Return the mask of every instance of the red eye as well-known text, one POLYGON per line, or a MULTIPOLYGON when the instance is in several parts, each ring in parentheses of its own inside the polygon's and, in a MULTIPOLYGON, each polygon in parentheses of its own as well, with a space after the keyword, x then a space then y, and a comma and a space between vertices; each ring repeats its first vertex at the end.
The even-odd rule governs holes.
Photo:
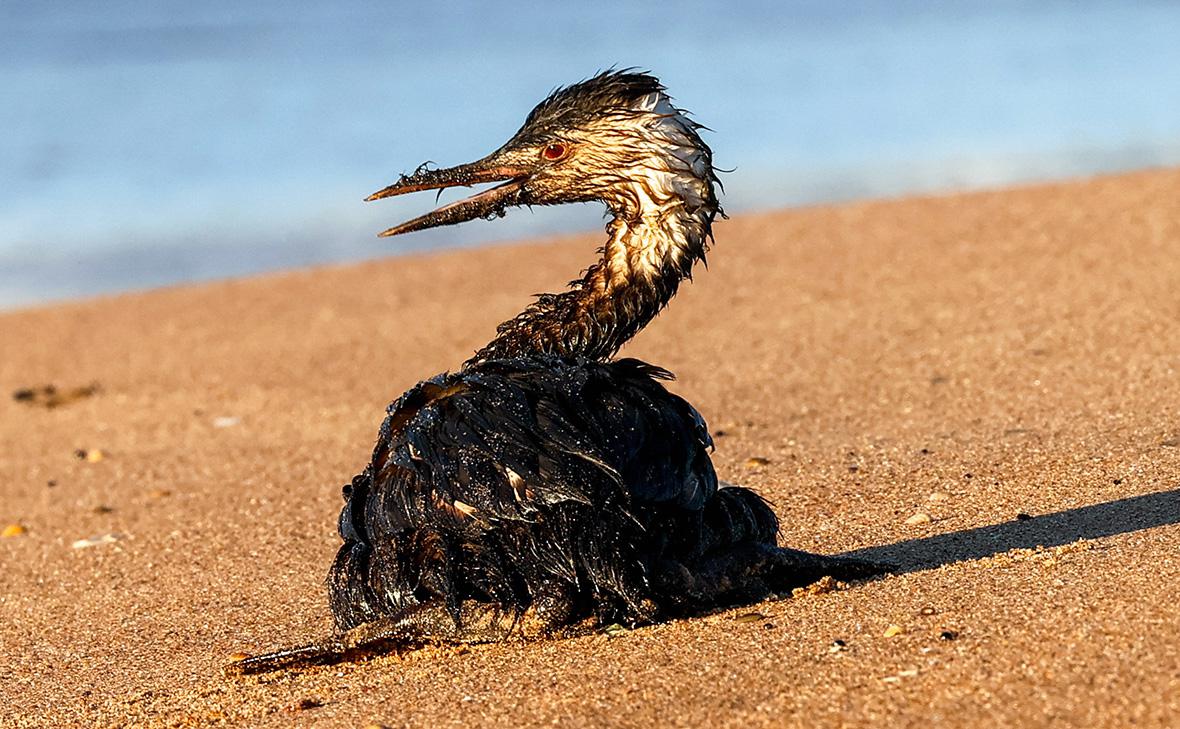
POLYGON ((543 158, 550 161, 555 161, 561 159, 566 156, 569 150, 568 146, 563 143, 551 143, 543 149, 542 154, 543 158))

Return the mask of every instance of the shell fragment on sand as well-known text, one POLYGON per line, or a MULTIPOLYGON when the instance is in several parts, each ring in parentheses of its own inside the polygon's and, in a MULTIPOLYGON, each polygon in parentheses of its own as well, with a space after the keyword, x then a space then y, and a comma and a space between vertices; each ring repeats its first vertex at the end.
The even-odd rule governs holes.
POLYGON ((113 543, 125 538, 125 535, 120 533, 107 533, 104 534, 77 540, 71 544, 73 549, 80 549, 113 543))

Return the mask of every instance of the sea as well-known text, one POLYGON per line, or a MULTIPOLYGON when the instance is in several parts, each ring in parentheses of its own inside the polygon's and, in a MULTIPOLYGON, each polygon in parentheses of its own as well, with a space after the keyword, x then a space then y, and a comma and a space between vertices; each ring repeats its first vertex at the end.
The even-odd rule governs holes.
POLYGON ((513 210, 504 220, 474 222, 385 241, 374 233, 434 207, 432 193, 365 205, 361 199, 427 159, 443 166, 479 158, 512 136, 531 107, 553 89, 615 66, 649 69, 704 125, 725 185, 724 205, 730 213, 876 197, 980 188, 1180 164, 1180 3, 1135 0, 1007 1, 831 0, 627 2, 376 2, 172 0, 0 0, 0 308, 262 272, 600 228, 603 210, 595 205, 513 210))

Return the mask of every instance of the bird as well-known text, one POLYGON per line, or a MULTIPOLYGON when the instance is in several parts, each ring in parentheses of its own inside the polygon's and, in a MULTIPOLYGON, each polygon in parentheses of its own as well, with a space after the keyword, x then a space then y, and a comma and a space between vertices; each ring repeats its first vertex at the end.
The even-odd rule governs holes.
POLYGON ((779 522, 767 501, 752 490, 719 481, 711 461, 712 440, 702 415, 664 385, 673 375, 658 366, 614 355, 667 305, 713 243, 712 222, 723 213, 716 194, 720 184, 702 125, 677 106, 657 77, 635 69, 612 69, 554 91, 536 106, 510 141, 478 161, 442 169, 424 165, 365 199, 371 201, 415 192, 489 183, 499 184, 379 233, 385 237, 483 218, 501 217, 512 207, 597 202, 606 205, 607 239, 597 261, 560 293, 541 294, 518 315, 499 325, 495 337, 458 368, 420 382, 389 406, 368 466, 345 487, 338 528, 342 543, 326 580, 336 633, 322 641, 238 659, 227 670, 240 674, 343 661, 431 642, 471 643, 574 635, 616 624, 633 627, 784 593, 827 576, 844 580, 869 579, 889 570, 887 565, 794 550, 777 545, 779 522))

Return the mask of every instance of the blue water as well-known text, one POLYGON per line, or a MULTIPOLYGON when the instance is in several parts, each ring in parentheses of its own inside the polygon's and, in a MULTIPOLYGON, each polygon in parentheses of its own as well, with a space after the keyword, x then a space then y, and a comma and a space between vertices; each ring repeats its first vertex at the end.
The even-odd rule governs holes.
POLYGON ((649 67, 709 127, 718 165, 737 170, 724 177, 730 212, 871 196, 965 188, 1180 163, 1180 2, 1127 2, 720 2, 695 0, 663 4, 603 0, 590 4, 457 2, 333 4, 321 2, 35 1, 0 0, 0 307, 445 245, 464 245, 601 226, 601 210, 591 206, 512 211, 506 219, 420 233, 399 242, 377 240, 373 233, 433 206, 429 194, 364 206, 360 199, 426 159, 448 165, 484 155, 514 132, 531 106, 553 88, 612 65, 649 67))

